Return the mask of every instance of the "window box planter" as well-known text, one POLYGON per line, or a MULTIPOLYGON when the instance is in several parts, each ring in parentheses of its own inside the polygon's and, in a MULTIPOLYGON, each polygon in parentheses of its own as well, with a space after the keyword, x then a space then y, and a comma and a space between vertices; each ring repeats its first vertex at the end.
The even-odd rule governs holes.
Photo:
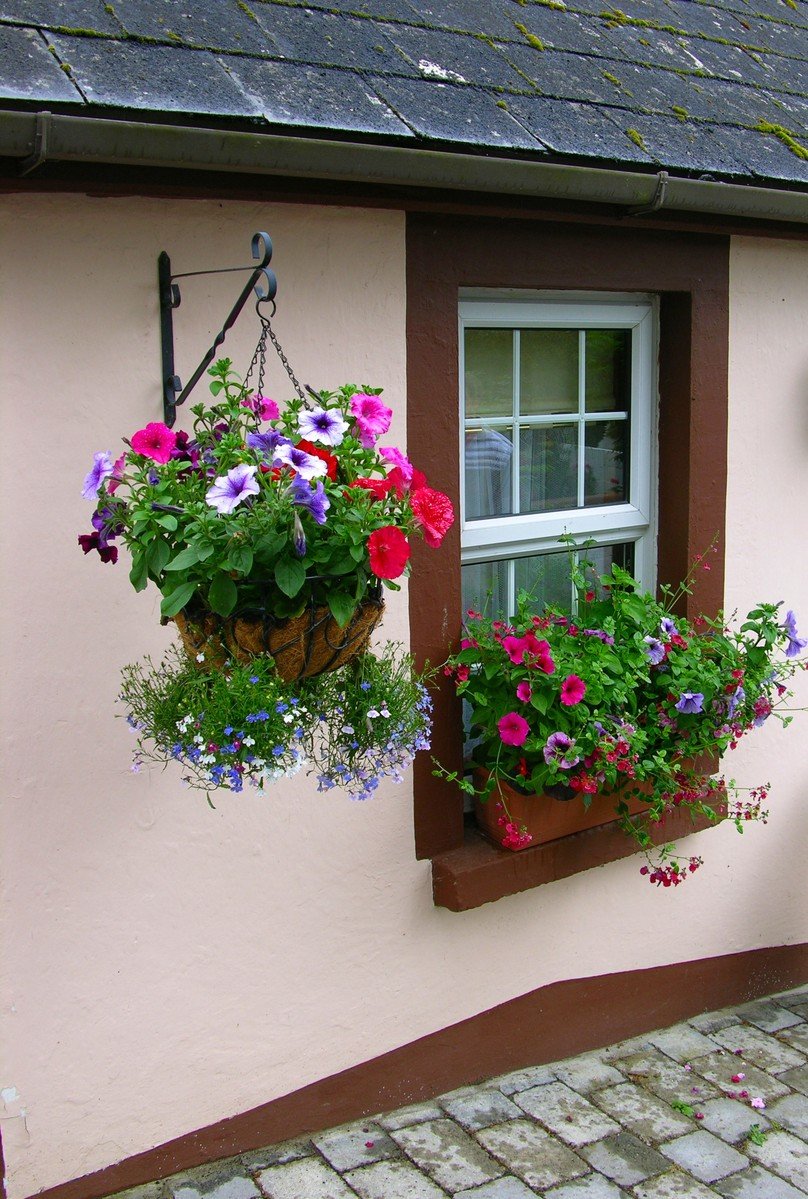
MULTIPOLYGON (((493 790, 486 800, 481 800, 479 792, 483 791, 490 776, 487 770, 479 769, 474 772, 474 780, 477 791, 475 798, 475 816, 478 828, 486 839, 509 852, 524 852, 535 846, 546 844, 586 830, 617 822, 616 805, 620 799, 619 792, 604 791, 591 797, 591 802, 587 808, 581 796, 574 793, 561 794, 566 788, 555 788, 556 794, 527 794, 500 780, 495 783, 493 790), (506 807, 511 819, 532 838, 529 842, 515 845, 507 844, 505 824, 500 822, 504 817, 506 807)), ((624 801, 631 816, 648 810, 648 805, 637 797, 627 796, 624 801)))

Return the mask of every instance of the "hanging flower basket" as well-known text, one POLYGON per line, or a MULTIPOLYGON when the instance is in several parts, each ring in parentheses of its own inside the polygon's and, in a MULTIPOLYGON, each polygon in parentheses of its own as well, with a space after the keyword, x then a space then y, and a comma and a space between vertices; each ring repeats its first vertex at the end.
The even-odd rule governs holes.
POLYGON ((296 616, 279 621, 269 613, 242 614, 224 618, 204 609, 184 610, 173 617, 186 653, 204 669, 222 669, 229 660, 243 665, 256 657, 267 656, 272 657, 278 674, 285 682, 312 677, 340 668, 367 650, 371 634, 382 618, 384 607, 381 597, 375 596, 360 603, 345 626, 339 626, 328 606, 310 607, 296 616))

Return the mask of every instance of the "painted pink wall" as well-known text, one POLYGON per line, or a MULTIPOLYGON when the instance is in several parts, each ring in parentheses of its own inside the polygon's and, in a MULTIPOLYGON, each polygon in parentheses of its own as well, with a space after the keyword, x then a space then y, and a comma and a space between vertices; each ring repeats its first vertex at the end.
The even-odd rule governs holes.
MULTIPOLYGON (((122 568, 83 559, 74 539, 87 525, 90 507, 78 494, 93 453, 160 415, 155 257, 168 248, 177 271, 247 262, 250 233, 264 227, 273 237, 279 283, 277 331, 300 378, 318 387, 353 381, 385 386, 402 439, 405 386, 404 220, 402 214, 271 205, 21 196, 3 201, 3 471, 0 477, 3 550, 3 956, 3 1133, 10 1199, 19 1199, 285 1093, 549 982, 799 940, 806 934, 793 874, 806 780, 804 727, 742 761, 752 781, 776 773, 779 784, 771 825, 741 838, 724 828, 702 835, 706 869, 674 895, 649 889, 629 860, 458 916, 432 907, 428 864, 414 860, 409 786, 390 787, 366 805, 320 794, 304 779, 259 796, 224 797, 213 812, 170 772, 129 773, 130 734, 114 712, 119 666, 166 644, 154 595, 132 593, 122 568)), ((734 604, 763 578, 808 615, 808 580, 797 528, 771 544, 785 491, 805 495, 808 436, 802 417, 808 359, 797 334, 797 308, 805 309, 806 247, 742 242, 733 250, 733 394, 729 590, 734 604), (760 475, 761 488, 744 488, 748 470, 760 475)), ((179 373, 194 366, 235 296, 233 276, 186 282, 177 321, 179 373)), ((256 331, 245 321, 225 346, 237 363, 248 360, 256 331)), ((390 601, 385 634, 406 639, 406 602, 402 595, 390 601)), ((277 369, 269 393, 289 394, 277 369)))

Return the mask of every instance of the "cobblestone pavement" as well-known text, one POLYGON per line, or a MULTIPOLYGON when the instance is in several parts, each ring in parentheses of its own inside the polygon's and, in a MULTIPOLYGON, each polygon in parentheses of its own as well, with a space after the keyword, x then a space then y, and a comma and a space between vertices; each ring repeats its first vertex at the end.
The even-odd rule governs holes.
POLYGON ((808 1194, 808 986, 742 1006, 699 1016, 681 1024, 572 1059, 518 1071, 414 1105, 195 1170, 124 1193, 126 1199, 408 1199, 704 1199, 804 1199, 808 1194))

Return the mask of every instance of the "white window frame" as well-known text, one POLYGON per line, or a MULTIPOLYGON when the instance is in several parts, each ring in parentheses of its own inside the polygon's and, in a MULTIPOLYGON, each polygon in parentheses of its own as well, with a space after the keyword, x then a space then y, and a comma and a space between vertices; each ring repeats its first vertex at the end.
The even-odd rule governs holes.
MULTIPOLYGON (((656 582, 656 522, 658 459, 658 306, 655 296, 630 294, 540 292, 517 295, 476 291, 460 297, 459 308, 461 565, 528 556, 560 550, 559 537, 568 533, 582 540, 592 539, 599 545, 634 543, 634 573, 643 587, 652 590, 656 582), (472 328, 546 329, 573 328, 580 330, 617 328, 632 330, 628 502, 534 514, 511 515, 467 521, 465 517, 465 329, 472 328)), ((525 417, 519 414, 518 375, 515 371, 513 416, 487 420, 473 417, 473 425, 496 428, 510 422, 521 427, 556 423, 569 413, 525 417)), ((582 414, 585 356, 579 352, 579 420, 582 414)), ((584 438, 579 439, 579 488, 583 487, 584 438)), ((518 364, 519 337, 514 337, 515 369, 518 364)), ((597 413, 596 420, 614 419, 612 413, 597 413)))

